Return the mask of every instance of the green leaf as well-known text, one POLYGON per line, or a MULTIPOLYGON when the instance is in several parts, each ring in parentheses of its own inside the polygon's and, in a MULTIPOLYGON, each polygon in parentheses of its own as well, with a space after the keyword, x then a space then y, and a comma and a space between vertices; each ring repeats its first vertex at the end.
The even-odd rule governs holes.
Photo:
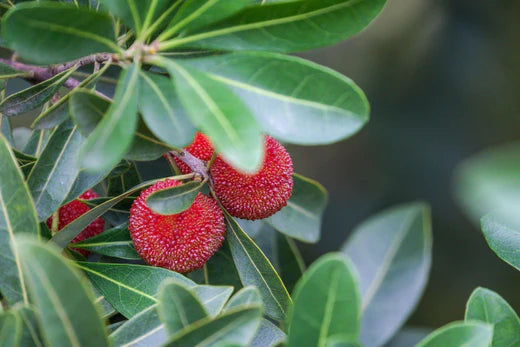
POLYGON ((296 283, 303 274, 305 270, 304 262, 295 242, 287 236, 276 232, 274 244, 274 248, 275 262, 279 271, 280 276, 289 292, 292 292, 296 283))
POLYGON ((263 138, 259 126, 245 104, 224 83, 211 79, 208 75, 181 65, 177 62, 163 58, 155 58, 153 63, 166 68, 171 75, 182 103, 195 126, 210 137, 217 151, 232 165, 239 170, 248 173, 256 172, 261 164, 264 147, 263 138))
POLYGON ((54 95, 70 76, 75 69, 68 69, 70 70, 64 71, 45 81, 11 95, 3 100, 0 104, 0 112, 6 116, 14 116, 34 109, 42 105, 54 95))
POLYGON ((135 163, 125 160, 120 163, 122 170, 121 172, 114 172, 117 168, 112 171, 109 176, 107 192, 107 196, 116 196, 122 194, 133 187, 141 183, 142 179, 138 171, 135 163))
POLYGON ((207 48, 223 50, 247 50, 293 52, 307 50, 333 44, 343 40, 357 33, 367 26, 380 11, 385 3, 385 0, 363 0, 354 2, 349 0, 308 0, 254 5, 249 7, 230 18, 222 21, 200 33, 179 38, 175 38, 160 45, 160 49, 169 49, 181 46, 196 48, 207 48))
POLYGON ((109 108, 111 103, 109 100, 102 98, 88 89, 81 88, 74 91, 69 98, 70 111, 70 115, 76 125, 77 124, 80 131, 87 138, 94 130, 109 108))
POLYGON ((102 322, 98 308, 94 303, 94 295, 89 289, 81 276, 68 260, 61 256, 59 249, 52 246, 43 244, 33 239, 17 238, 13 244, 21 258, 28 286, 32 300, 41 318, 39 322, 47 345, 68 345, 75 346, 86 345, 105 346, 109 345, 105 328, 102 322))
MULTIPOLYGON (((23 347, 28 346, 34 346, 39 347, 43 345, 39 331, 37 325, 37 321, 36 314, 34 310, 28 306, 17 305, 10 310, 19 316, 22 322, 21 333, 21 340, 19 345, 23 347)), ((0 345, 4 346, 5 345, 0 342, 0 345)))
POLYGON ((86 88, 95 84, 102 75, 111 65, 107 63, 98 71, 89 75, 76 86, 73 91, 69 92, 60 98, 59 100, 44 111, 34 120, 31 126, 33 128, 42 129, 46 129, 54 127, 60 124, 70 116, 70 104, 68 103, 69 97, 79 90, 88 90, 86 88))
POLYGON ((266 219, 267 222, 279 231, 291 237, 304 242, 316 243, 320 238, 322 218, 327 202, 327 191, 317 182, 294 173, 293 178, 293 189, 292 194, 285 207, 274 215, 266 219))
POLYGON ((74 243, 74 248, 82 249, 111 257, 133 260, 141 260, 141 258, 138 254, 133 246, 133 242, 128 231, 128 223, 123 224, 108 230, 107 230, 100 234, 80 242, 74 243))
POLYGON ((233 286, 235 290, 239 290, 242 286, 242 284, 231 253, 228 242, 224 242, 220 249, 211 257, 205 265, 208 283, 214 285, 229 285, 233 286))
POLYGON ((205 72, 209 78, 222 83, 235 92, 249 108, 266 133, 287 142, 305 145, 312 145, 333 143, 351 136, 357 132, 369 119, 369 104, 363 92, 353 81, 337 72, 304 59, 280 54, 264 52, 237 52, 235 53, 183 60, 181 63, 205 72))
POLYGON ((355 229, 347 242, 341 250, 350 257, 359 275, 362 298, 362 307, 361 342, 365 345, 383 345, 401 327, 413 310, 420 298, 426 284, 430 268, 432 240, 430 215, 428 206, 422 203, 413 203, 392 208, 382 212, 370 218, 355 229))
POLYGON ((167 38, 172 36, 167 33, 177 33, 181 31, 184 33, 195 31, 200 28, 206 27, 230 16, 251 4, 251 0, 236 0, 232 1, 224 0, 209 0, 204 2, 197 0, 187 0, 181 6, 166 30, 166 33, 162 34, 159 38, 167 38))
POLYGON ((293 294, 294 303, 288 317, 288 337, 287 346, 300 346, 304 345, 315 346, 324 346, 328 337, 339 334, 347 335, 353 338, 357 337, 359 333, 360 317, 360 300, 357 282, 352 266, 345 256, 338 254, 328 254, 317 260, 308 270, 297 284, 293 294))
POLYGON ((195 134, 195 130, 184 110, 181 105, 173 84, 167 77, 147 72, 141 72, 140 80, 139 109, 142 115, 143 120, 153 133, 160 139, 171 146, 181 148, 187 146, 192 140, 195 134))
POLYGON ((0 63, 0 79, 9 79, 19 77, 23 78, 28 76, 32 73, 28 71, 17 70, 9 65, 2 63, 0 63))
POLYGON ((4 312, 0 314, 0 345, 4 347, 18 347, 22 336, 22 322, 20 316, 13 312, 4 312))
POLYGON ((138 35, 141 33, 146 16, 149 16, 154 19, 159 16, 170 1, 168 0, 145 1, 139 0, 101 0, 103 7, 113 14, 120 18, 126 25, 135 30, 138 35), (153 8, 152 3, 154 3, 153 8), (148 12, 152 11, 152 13, 148 12))
POLYGON ((453 322, 436 330, 430 334, 415 346, 418 347, 427 347, 450 346, 488 347, 491 343, 493 334, 493 327, 492 325, 479 322, 453 322))
POLYGON ((78 153, 85 140, 71 121, 67 121, 54 130, 43 151, 37 161, 28 178, 27 182, 36 207, 39 221, 44 221, 55 211, 60 207, 68 195, 73 185, 79 174, 80 170, 76 163, 78 153))
POLYGON ((350 336, 339 335, 335 335, 326 339, 325 347, 362 347, 356 340, 349 337, 350 336))
POLYGON ((284 342, 286 338, 286 334, 271 322, 263 318, 260 326, 257 331, 255 336, 251 342, 251 347, 264 347, 279 346, 279 344, 284 342))
POLYGON ((91 171, 102 171, 110 169, 116 165, 130 147, 133 138, 137 123, 137 109, 139 68, 135 63, 122 72, 116 89, 113 101, 104 117, 93 132, 89 136, 80 154, 82 166, 91 171))
POLYGON ((50 136, 50 131, 34 129, 31 134, 28 140, 23 148, 23 152, 28 155, 33 156, 39 156, 41 152, 45 146, 50 136))
POLYGON ((485 150, 469 158, 458 166, 455 177, 456 196, 460 204, 475 224, 480 223, 480 218, 486 214, 492 213, 508 224, 510 222, 520 225, 520 163, 518 159, 520 155, 520 141, 485 150))
POLYGON ((95 173, 88 172, 84 169, 80 169, 76 179, 64 201, 66 203, 71 201, 77 198, 87 190, 92 188, 102 181, 107 175, 108 171, 95 172, 95 173))
POLYGON ((490 290, 478 287, 471 295, 467 303, 465 317, 466 321, 476 320, 492 324, 493 326, 493 336, 492 347, 520 345, 520 319, 510 305, 498 294, 490 290))
POLYGON ((192 204, 205 182, 201 182, 191 181, 177 186, 161 190, 158 190, 149 195, 146 200, 147 206, 156 213, 164 215, 178 214, 191 207, 192 204))
POLYGON ((282 281, 269 261, 258 247, 229 214, 225 211, 225 216, 228 225, 227 238, 235 264, 242 282, 244 286, 252 285, 257 287, 259 291, 265 306, 265 313, 272 318, 277 320, 281 320, 285 319, 287 309, 291 302, 291 299, 282 281))
POLYGON ((13 7, 2 17, 2 38, 8 43, 9 47, 26 59, 39 64, 52 64, 80 58, 93 53, 104 52, 120 52, 119 48, 115 42, 115 35, 112 20, 108 15, 82 7, 50 2, 27 2, 13 7))
POLYGON ((239 307, 260 306, 262 305, 262 300, 259 292, 257 288, 253 286, 247 286, 238 291, 229 301, 226 305, 225 309, 226 311, 234 309, 239 307))
POLYGON ((0 132, 6 139, 9 144, 13 147, 15 147, 15 146, 10 118, 4 116, 0 114, 0 132))
POLYGON ((87 276, 100 292, 102 293, 106 300, 112 304, 116 310, 126 317, 130 318, 145 309, 159 302, 156 297, 161 282, 167 278, 173 278, 192 286, 195 284, 191 281, 178 273, 166 269, 148 266, 129 264, 95 263, 85 262, 78 262, 77 266, 84 271, 87 276))
POLYGON ((136 161, 150 161, 158 159, 172 148, 155 138, 155 137, 143 122, 139 119, 138 126, 138 130, 136 133, 130 148, 123 158, 136 161))
POLYGON ((221 345, 225 342, 229 344, 248 345, 252 339, 261 321, 262 312, 260 307, 248 307, 250 308, 239 309, 225 313, 215 319, 207 318, 192 324, 173 336, 165 346, 194 346, 198 345, 213 346, 221 345))
POLYGON ((159 304, 157 309, 160 317, 166 327, 167 331, 170 336, 175 334, 191 324, 208 316, 204 308, 193 291, 185 285, 178 283, 173 280, 166 280, 161 286, 159 294, 159 304))
POLYGON ((221 311, 226 303, 233 292, 233 287, 229 286, 200 285, 194 287, 195 293, 203 305, 209 316, 214 317, 218 315, 221 311))
POLYGON ((497 255, 500 258, 518 270, 520 270, 520 224, 505 222, 493 214, 491 214, 482 218, 482 230, 489 246, 497 255))
POLYGON ((127 321, 110 335, 110 337, 115 346, 129 346, 140 347, 159 346, 164 344, 168 339, 168 338, 164 324, 160 320, 156 309, 157 305, 153 305, 137 314, 127 321))
POLYGON ((16 249, 12 249, 9 245, 17 234, 30 234, 35 236, 39 236, 39 228, 34 205, 22 174, 18 168, 15 158, 7 142, 4 137, 0 135, 0 244, 0 252, 3 256, 0 259, 0 291, 7 302, 12 305, 19 301, 23 301, 28 304, 28 297, 22 271, 20 255, 16 249))

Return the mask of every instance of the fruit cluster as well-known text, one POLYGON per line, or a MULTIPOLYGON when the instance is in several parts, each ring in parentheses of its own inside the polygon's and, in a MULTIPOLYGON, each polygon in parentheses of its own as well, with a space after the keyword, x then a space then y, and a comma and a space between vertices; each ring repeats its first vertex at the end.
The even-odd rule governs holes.
MULTIPOLYGON (((146 205, 146 198, 155 191, 181 185, 179 181, 168 179, 160 181, 142 191, 130 208, 129 230, 135 249, 147 264, 166 268, 182 273, 187 273, 202 267, 224 242, 225 226, 224 216, 219 204, 231 215, 235 217, 252 220, 267 218, 285 207, 291 195, 293 183, 292 176, 293 172, 292 161, 286 150, 280 143, 270 136, 264 136, 264 158, 260 168, 256 174, 245 174, 236 170, 218 154, 209 169, 211 188, 219 202, 199 192, 191 207, 180 213, 172 215, 162 215, 154 212, 146 205)), ((184 150, 204 162, 210 162, 214 152, 214 147, 205 135, 197 133, 193 142, 184 150)), ((74 201, 59 209, 59 229, 89 209, 83 202, 74 201)), ((103 230, 103 225, 97 219, 83 231, 73 242, 79 241, 99 233, 103 230)), ((177 156, 174 161, 184 175, 192 172, 191 168, 177 156)), ((86 199, 98 196, 94 192, 89 191, 79 198, 86 199)), ((49 226, 53 223, 51 217, 47 222, 49 226)))

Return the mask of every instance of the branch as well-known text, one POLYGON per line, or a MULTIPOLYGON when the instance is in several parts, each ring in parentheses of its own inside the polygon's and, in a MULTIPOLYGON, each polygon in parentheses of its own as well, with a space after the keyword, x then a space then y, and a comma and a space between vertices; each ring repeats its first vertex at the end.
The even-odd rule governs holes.
MULTIPOLYGON (((76 66, 78 67, 95 63, 100 63, 105 62, 114 58, 114 54, 103 53, 87 56, 77 60, 56 65, 52 65, 48 67, 44 67, 22 63, 12 60, 0 58, 0 63, 8 65, 17 70, 30 72, 32 73, 28 76, 24 79, 34 82, 42 82, 47 80, 62 72, 67 70, 76 66)), ((79 85, 80 81, 73 78, 68 78, 63 84, 65 88, 74 89, 79 85)), ((99 91, 95 92, 102 97, 108 99, 108 97, 99 91)))
POLYGON ((180 150, 178 151, 170 151, 170 153, 183 162, 198 176, 204 180, 210 179, 209 171, 206 162, 194 156, 185 150, 180 150))

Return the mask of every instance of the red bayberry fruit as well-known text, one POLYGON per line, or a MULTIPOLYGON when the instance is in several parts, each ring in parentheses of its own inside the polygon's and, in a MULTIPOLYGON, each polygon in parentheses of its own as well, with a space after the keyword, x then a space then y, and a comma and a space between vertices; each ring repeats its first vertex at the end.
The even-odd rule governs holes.
MULTIPOLYGON (((192 143, 184 149, 194 156, 202 160, 207 161, 211 159, 214 150, 213 146, 207 137, 201 133, 197 132, 192 143)), ((187 174, 193 172, 185 163, 178 159, 179 158, 174 157, 175 162, 178 167, 183 174, 187 174)))
POLYGON ((199 193, 190 208, 178 214, 168 215, 161 215, 153 212, 146 204, 146 198, 155 191, 179 185, 179 181, 167 179, 158 182, 141 192, 140 196, 135 200, 130 210, 129 229, 134 246, 141 257, 150 265, 166 268, 182 273, 187 273, 202 267, 207 261, 220 247, 224 240, 225 231, 224 216, 217 203, 214 199, 199 193))
MULTIPOLYGON (((245 174, 236 170, 224 161, 221 156, 217 156, 210 170, 216 195, 229 213, 236 217, 252 220, 267 218, 277 212, 285 206, 292 193, 293 181, 292 177, 293 171, 292 161, 286 149, 276 140, 268 135, 264 137, 265 150, 264 159, 260 170, 254 174, 245 174)), ((189 153, 198 158, 206 161, 210 160, 214 150, 212 144, 206 136, 198 132, 194 140, 186 149, 189 153)), ((176 163, 184 174, 191 172, 190 168, 179 159, 175 159, 176 163)))
MULTIPOLYGON (((90 208, 84 203, 78 200, 74 200, 59 208, 59 217, 58 230, 62 229, 71 222, 90 210, 90 208)), ((97 218, 72 240, 73 243, 79 242, 99 234, 104 231, 104 220, 100 218, 97 218)), ((88 200, 98 198, 98 196, 93 190, 88 190, 79 197, 79 199, 88 200)), ((52 228, 53 216, 47 219, 46 223, 49 228, 52 228)), ((86 256, 90 253, 85 250, 77 249, 73 249, 86 256)))
POLYGON ((240 218, 252 220, 267 218, 277 212, 285 206, 292 193, 293 179, 292 180, 293 169, 291 157, 283 146, 276 139, 266 135, 264 139, 265 149, 264 159, 260 170, 256 173, 251 175, 242 173, 237 171, 218 156, 211 167, 210 172, 213 180, 214 190, 221 203, 231 215, 240 218))

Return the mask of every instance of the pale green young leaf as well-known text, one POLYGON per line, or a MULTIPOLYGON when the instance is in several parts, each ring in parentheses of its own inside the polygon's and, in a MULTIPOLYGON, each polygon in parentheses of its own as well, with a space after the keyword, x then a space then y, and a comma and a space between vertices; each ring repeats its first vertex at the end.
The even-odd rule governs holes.
POLYGON ((424 339, 415 346, 417 347, 427 347, 452 346, 490 347, 493 335, 493 326, 485 323, 472 321, 474 322, 452 322, 436 330, 430 334, 424 339))
POLYGON ((432 240, 430 212, 428 206, 423 203, 412 203, 391 208, 375 215, 358 226, 353 232, 342 250, 351 260, 359 275, 362 304, 361 343, 368 345, 381 345, 388 341, 402 325, 411 313, 419 300, 424 290, 430 269, 432 240))

